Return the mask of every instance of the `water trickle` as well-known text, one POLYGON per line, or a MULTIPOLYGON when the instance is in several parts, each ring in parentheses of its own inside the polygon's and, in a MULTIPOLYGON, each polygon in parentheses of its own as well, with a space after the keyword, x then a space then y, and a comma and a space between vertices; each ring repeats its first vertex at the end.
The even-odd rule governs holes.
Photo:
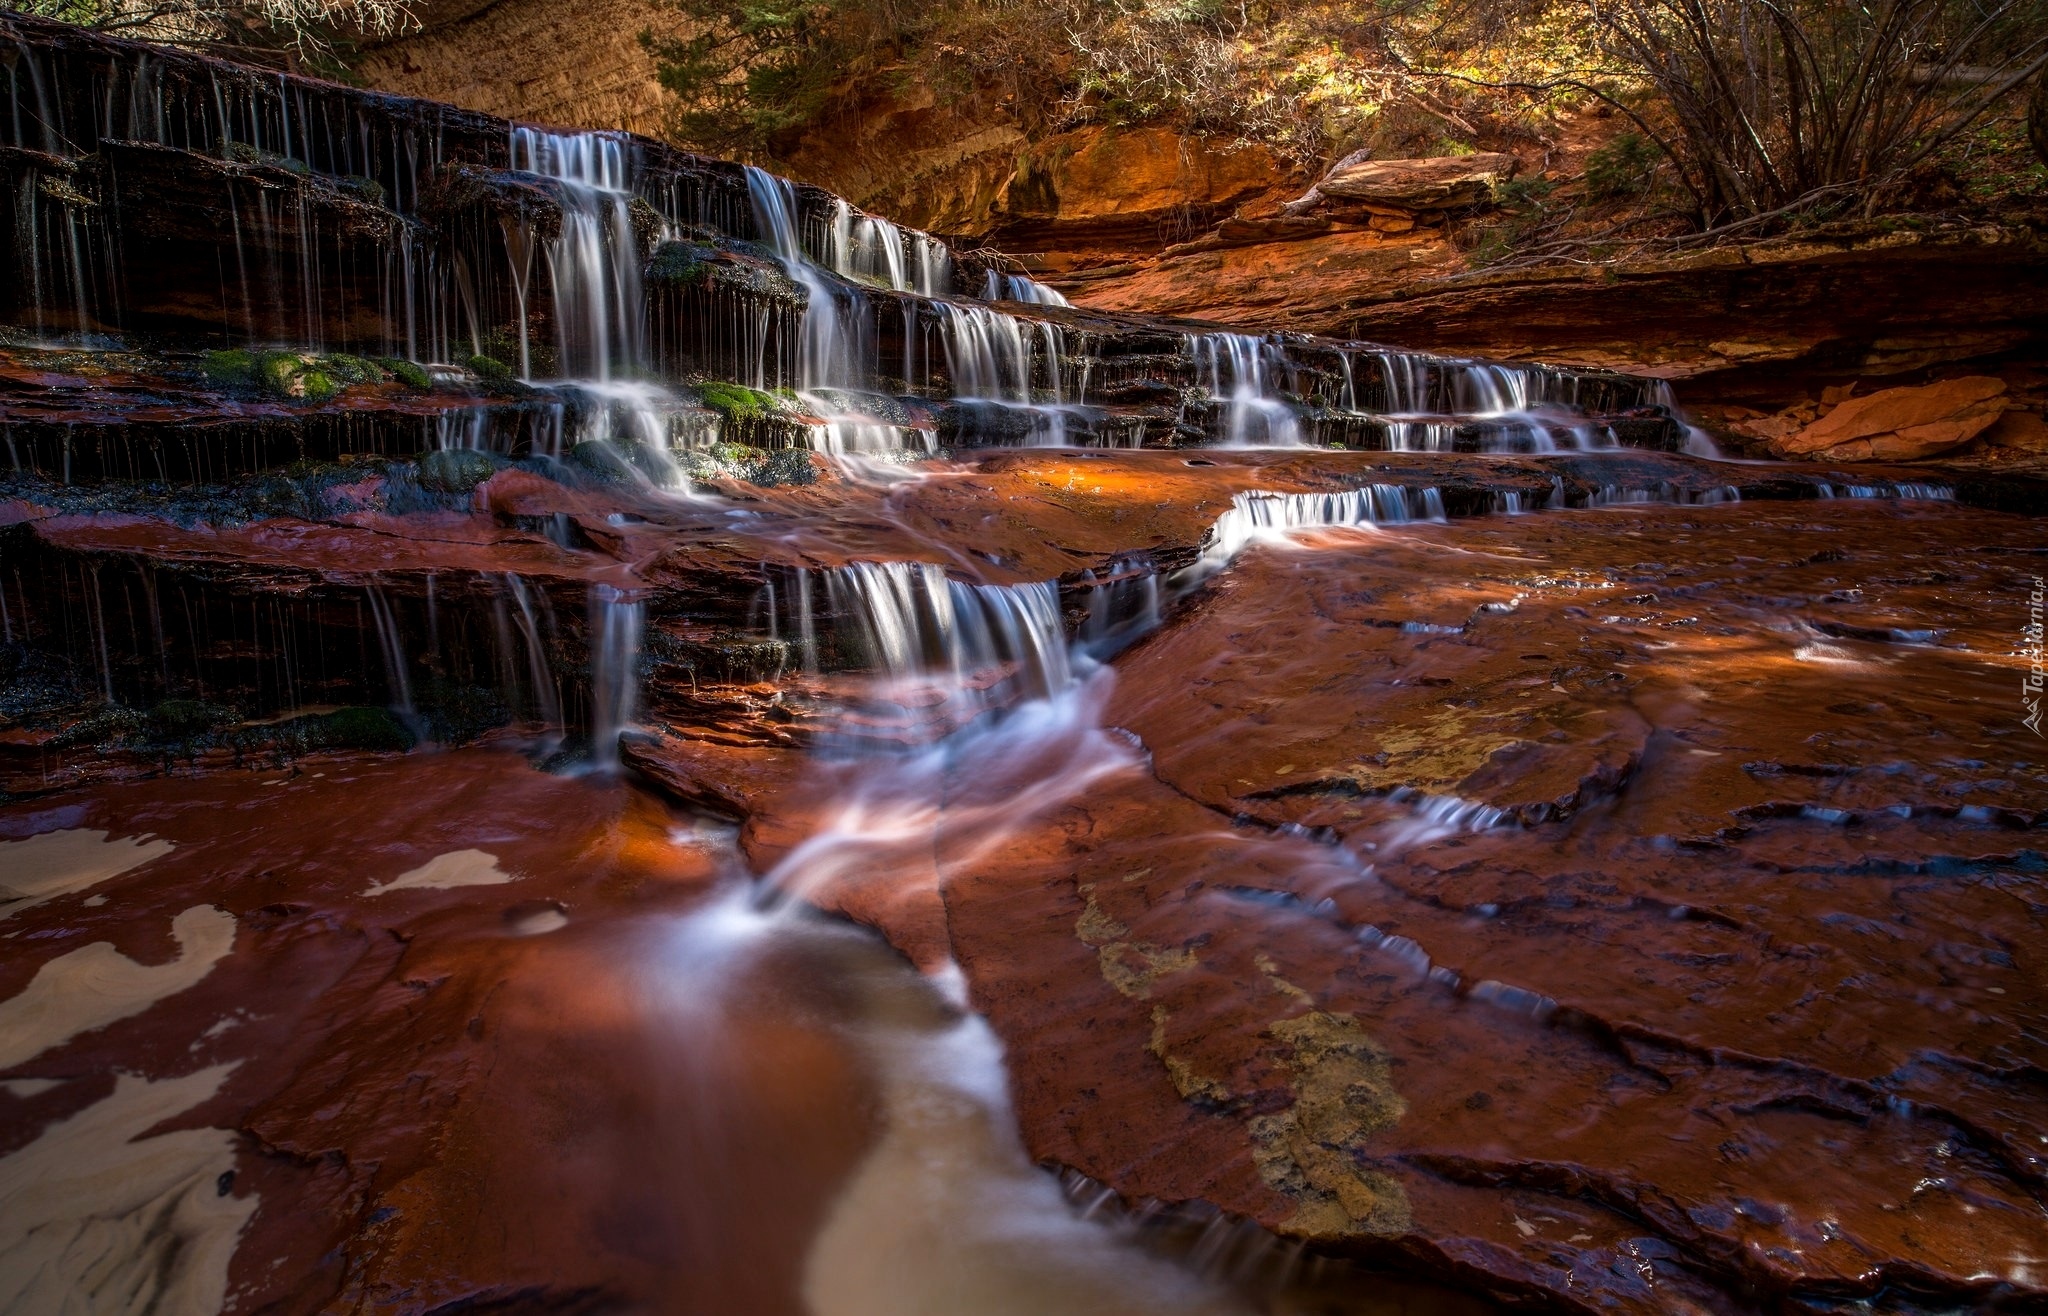
POLYGON ((382 587, 373 584, 366 590, 392 701, 392 709, 408 727, 423 738, 424 725, 415 705, 403 635, 392 607, 382 587))
POLYGON ((591 644, 591 730, 593 762, 602 770, 616 770, 619 765, 620 736, 632 725, 638 698, 638 665, 646 606, 640 597, 603 583, 592 587, 589 600, 591 644))

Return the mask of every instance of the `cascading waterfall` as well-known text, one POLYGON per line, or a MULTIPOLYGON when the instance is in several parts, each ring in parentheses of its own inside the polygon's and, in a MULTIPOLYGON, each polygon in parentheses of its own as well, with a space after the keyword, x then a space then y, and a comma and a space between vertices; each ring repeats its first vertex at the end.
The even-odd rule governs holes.
POLYGON ((986 273, 982 294, 983 299, 989 301, 1010 301, 1027 304, 1061 307, 1071 307, 1071 302, 1056 290, 1027 276, 1001 273, 991 270, 986 273))
POLYGON ((1009 586, 973 584, 951 580, 936 563, 860 562, 817 573, 823 588, 814 592, 810 572, 798 572, 780 607, 770 599, 770 612, 795 635, 799 653, 816 655, 814 599, 821 595, 840 648, 874 674, 864 685, 861 710, 845 721, 839 740, 845 748, 873 744, 923 745, 971 723, 989 711, 1059 694, 1075 680, 1056 585, 1050 582, 1009 586))
MULTIPOLYGON (((689 482, 673 456, 669 418, 674 399, 665 387, 645 380, 648 369, 641 267, 643 255, 633 218, 635 170, 629 141, 609 133, 560 134, 517 126, 510 135, 513 167, 551 180, 558 186, 561 232, 546 245, 546 262, 552 286, 558 357, 569 395, 580 401, 577 442, 596 443, 612 454, 621 473, 651 487, 687 490, 689 482)), ((524 257, 523 247, 513 246, 515 263, 524 257)), ((529 355, 521 323, 521 355, 529 355)))
POLYGON ((1276 345, 1256 336, 1228 333, 1189 335, 1186 348, 1197 364, 1200 379, 1212 398, 1224 404, 1223 441, 1229 446, 1293 447, 1303 444, 1297 411, 1274 391, 1269 382, 1269 359, 1284 360, 1276 345))
POLYGON ((793 183, 750 165, 745 170, 758 228, 788 275, 806 291, 806 304, 802 315, 797 390, 810 412, 824 423, 813 433, 813 445, 822 451, 843 454, 902 448, 913 442, 929 447, 926 434, 891 422, 883 405, 863 407, 857 395, 870 390, 876 357, 872 305, 860 288, 829 276, 811 257, 801 241, 801 212, 793 183))
POLYGON ((528 127, 513 127, 511 135, 512 166, 554 181, 560 196, 560 234, 547 244, 546 261, 553 289, 558 353, 562 377, 610 381, 618 369, 640 374, 646 368, 640 246, 631 215, 632 181, 627 141, 602 133, 555 134, 528 127))

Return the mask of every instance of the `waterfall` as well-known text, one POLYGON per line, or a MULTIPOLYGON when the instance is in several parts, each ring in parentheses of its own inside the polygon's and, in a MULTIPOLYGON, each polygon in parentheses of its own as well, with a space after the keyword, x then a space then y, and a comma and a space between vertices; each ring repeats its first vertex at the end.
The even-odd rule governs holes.
POLYGON ((1003 274, 991 269, 985 277, 982 298, 988 301, 1011 301, 1020 303, 1059 307, 1071 307, 1071 302, 1056 290, 1027 276, 1003 274))
MULTIPOLYGON (((797 392, 821 424, 813 429, 813 447, 835 455, 902 448, 914 443, 929 448, 929 434, 890 421, 885 399, 865 404, 857 395, 870 389, 877 356, 871 303, 861 290, 830 276, 812 260, 801 242, 801 212, 793 183, 752 165, 745 169, 758 228, 788 275, 806 290, 806 305, 802 316, 797 392)), ((836 261, 843 245, 850 252, 854 239, 837 237, 842 218, 850 227, 851 210, 835 212, 833 247, 836 261)))
POLYGON ((606 133, 558 134, 516 125, 511 132, 512 167, 547 178, 557 184, 561 215, 560 233, 547 244, 546 257, 554 294, 554 314, 561 375, 609 381, 618 366, 638 373, 646 368, 640 241, 634 230, 631 207, 634 196, 626 139, 606 133))
POLYGON ((423 739, 424 725, 415 707, 403 637, 393 610, 381 587, 373 584, 366 591, 376 630, 394 711, 406 726, 423 739))
POLYGON ((1282 539, 1289 531, 1335 528, 1360 528, 1425 520, 1439 522, 1446 518, 1440 491, 1433 486, 1415 490, 1401 485, 1378 484, 1345 492, 1284 494, 1262 491, 1240 493, 1212 527, 1197 561, 1187 570, 1197 581, 1228 564, 1253 541, 1282 539))
POLYGON ((1683 427, 1686 437, 1684 451, 1693 455, 1714 458, 1721 457, 1719 446, 1708 431, 1692 423, 1684 410, 1678 403, 1674 389, 1667 379, 1655 379, 1647 382, 1648 403, 1662 408, 1683 427))
MULTIPOLYGON (((1030 442, 1058 446, 1067 443, 1069 426, 1082 410, 1064 401, 1062 379, 1065 367, 1061 328, 1048 322, 1024 320, 987 306, 961 306, 939 301, 931 309, 942 347, 954 399, 969 408, 984 407, 1028 414, 1030 442), (1034 390, 1038 360, 1044 361, 1044 389, 1034 390), (1034 395, 1040 391, 1047 397, 1042 403, 1034 395)), ((997 437, 1008 437, 1008 427, 983 424, 980 430, 994 429, 997 437)))
POLYGON ((1190 335, 1186 343, 1210 396, 1224 403, 1224 442, 1229 446, 1295 447, 1303 444, 1296 411, 1271 388, 1268 378, 1268 356, 1279 357, 1277 346, 1255 336, 1230 333, 1190 335))
POLYGON ((873 744, 926 745, 978 720, 984 713, 1062 694, 1075 680, 1056 585, 1050 582, 1003 586, 954 582, 936 563, 860 562, 820 572, 799 571, 780 608, 773 633, 794 632, 798 649, 811 661, 816 656, 813 574, 819 577, 836 653, 870 674, 861 685, 856 706, 833 739, 847 749, 873 744))
POLYGON ((590 634, 591 734, 593 762, 603 770, 616 770, 619 765, 619 743, 621 734, 632 725, 638 698, 638 664, 644 621, 644 602, 637 596, 605 584, 593 585, 589 595, 590 634))
POLYGON ((1129 643, 1157 628, 1163 620, 1164 598, 1161 575, 1148 552, 1119 557, 1100 573, 1092 569, 1082 571, 1079 582, 1083 617, 1076 638, 1088 655, 1104 660, 1129 643))

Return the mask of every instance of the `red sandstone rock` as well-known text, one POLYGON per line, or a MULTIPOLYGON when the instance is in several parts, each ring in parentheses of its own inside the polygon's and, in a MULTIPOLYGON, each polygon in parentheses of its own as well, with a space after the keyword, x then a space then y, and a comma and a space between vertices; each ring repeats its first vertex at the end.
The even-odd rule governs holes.
POLYGON ((2004 381, 1992 377, 1970 376, 1917 387, 1888 389, 1844 402, 1794 434, 1776 440, 1772 445, 1775 455, 1842 461, 1883 460, 1913 460, 1960 446, 1990 427, 2006 409, 2004 381))

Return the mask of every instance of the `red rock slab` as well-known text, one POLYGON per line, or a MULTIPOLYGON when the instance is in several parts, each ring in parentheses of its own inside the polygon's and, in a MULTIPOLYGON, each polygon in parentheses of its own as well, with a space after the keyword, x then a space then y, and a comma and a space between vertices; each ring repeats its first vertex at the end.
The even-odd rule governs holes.
POLYGON ((845 1045, 781 1004, 809 970, 761 961, 767 985, 736 983, 728 1023, 748 1045, 703 1038, 671 982, 700 981, 667 931, 730 862, 674 835, 683 821, 649 796, 610 780, 550 777, 502 750, 380 758, 308 758, 296 773, 223 773, 80 791, 0 814, 0 837, 79 827, 168 839, 175 848, 141 867, 7 918, 0 1001, 13 997, 48 960, 98 940, 147 965, 168 959, 171 913, 207 903, 235 918, 234 947, 196 986, 17 1064, 7 1078, 59 1080, 26 1098, 0 1093, 1 1154, 106 1096, 114 1071, 164 1079, 223 1062, 234 1067, 224 1087, 175 1127, 235 1129, 239 1153, 221 1191, 258 1198, 232 1259, 230 1310, 308 1311, 366 1304, 401 1312, 517 1301, 534 1310, 797 1311, 801 1254, 839 1182, 869 1142, 865 1072, 845 1045), (370 890, 453 850, 482 849, 518 880, 498 885, 370 890))
POLYGON ((625 581, 628 577, 614 560, 563 550, 542 535, 520 532, 457 514, 397 517, 368 516, 358 525, 273 518, 236 525, 178 525, 154 519, 115 513, 62 513, 30 518, 37 537, 56 548, 77 552, 134 554, 165 562, 223 564, 243 569, 293 573, 305 580, 354 581, 384 573, 437 571, 514 572, 528 577, 625 581))
POLYGON ((2012 669, 1980 600, 2024 597, 2026 523, 1954 510, 1835 505, 1525 519, 1371 537, 1291 555, 1256 549, 1181 621, 1125 658, 1112 716, 1144 737, 1158 777, 1117 777, 986 857, 940 864, 954 951, 1009 1051, 1030 1147, 1136 1197, 1206 1200, 1331 1246, 1586 1310, 1744 1310, 1779 1293, 1817 1302, 1906 1288, 1966 1304, 2041 1293, 2033 1258, 2043 1230, 2040 1072, 2042 903, 2022 796, 2039 797, 2040 760, 2010 748, 2012 669), (1558 754, 1589 754, 1612 721, 1523 708, 1520 652, 1585 643, 1623 681, 1555 682, 1545 654, 1541 695, 1633 711, 1636 763, 1569 818, 1422 841, 1392 856, 1363 850, 1386 818, 1332 819, 1329 845, 1281 832, 1313 797, 1247 789, 1314 744, 1405 729, 1419 712, 1391 682, 1404 632, 1368 623, 1378 609, 1457 617, 1486 588, 1523 594, 1514 613, 1482 613, 1452 695, 1513 708, 1505 725, 1564 731, 1558 754), (1795 656, 1813 637, 1772 628, 1823 603, 1847 560, 1893 619, 1947 631, 1946 648, 1849 640, 1853 664, 1795 656), (1809 791, 1856 791, 1863 821, 1765 810, 1787 776, 1809 791), (1684 593, 1611 622, 1587 599, 1649 584, 1684 593), (1814 752, 1872 775, 1770 771, 1814 752), (1888 813, 1902 789, 1966 804, 1888 813), (1637 578, 1567 590, 1595 562, 1637 578), (1698 841, 1717 816, 1733 834, 1698 841))
MULTIPOLYGON (((1589 1310, 1742 1310, 1739 1292, 1867 1292, 1899 1279, 1969 1296, 2019 1281, 2041 1218, 2033 1187, 1938 1115, 1905 1117, 1870 1101, 1844 1102, 1826 1076, 1779 1059, 1757 1063, 1628 1043, 1600 1019, 1549 1014, 1505 990, 1429 975, 1414 946, 1363 935, 1365 916, 1428 938, 1408 899, 1300 840, 1226 833, 1213 818, 1142 783, 1064 813, 1039 839, 1009 847, 1002 864, 948 871, 947 904, 955 948, 981 1006, 1008 1043, 1022 1118, 1034 1153, 1079 1168, 1133 1196, 1208 1200, 1329 1248, 1406 1261, 1431 1274, 1589 1310), (1354 896, 1334 915, 1310 903, 1343 878, 1354 896)), ((1552 958, 1596 952, 1587 942, 1552 936, 1542 947, 1552 958)))

